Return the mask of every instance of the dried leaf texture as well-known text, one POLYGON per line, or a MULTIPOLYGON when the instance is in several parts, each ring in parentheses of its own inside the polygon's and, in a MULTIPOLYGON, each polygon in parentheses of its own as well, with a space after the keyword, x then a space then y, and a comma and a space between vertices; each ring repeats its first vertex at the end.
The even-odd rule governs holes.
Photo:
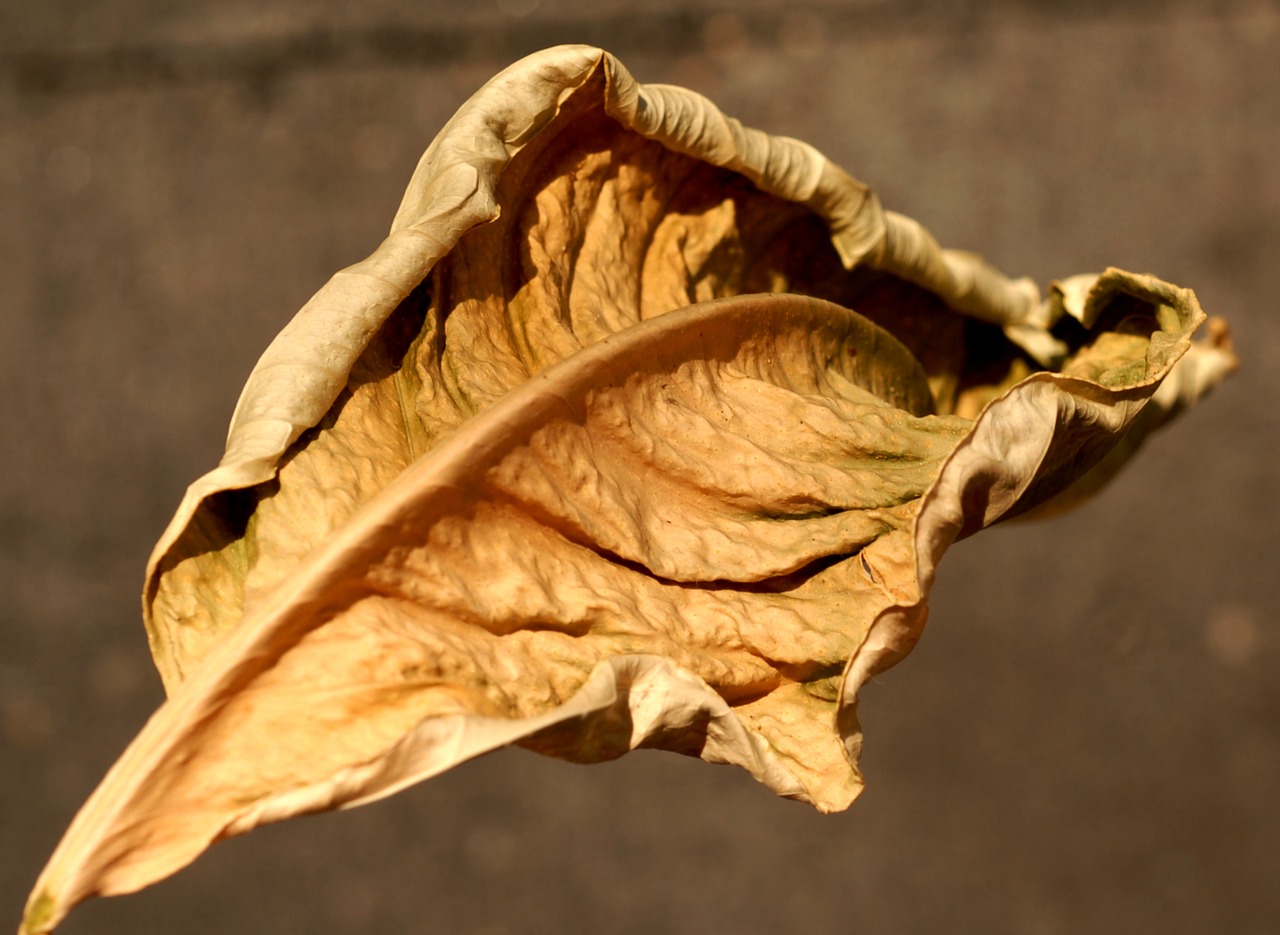
POLYGON ((937 564, 952 541, 1006 518, 1044 509, 1096 489, 1149 431, 1210 390, 1234 365, 1224 327, 1214 323, 1207 343, 1190 341, 1204 317, 1190 291, 1117 271, 1066 280, 1045 300, 968 255, 941 250, 919 226, 882 210, 872 194, 805 145, 746 130, 688 91, 637 86, 609 55, 573 46, 536 56, 502 74, 461 110, 425 155, 388 239, 370 259, 334 277, 269 348, 244 390, 221 466, 193 486, 153 556, 144 599, 155 656, 171 695, 84 806, 35 887, 23 931, 47 932, 82 898, 134 891, 181 868, 215 840, 300 813, 366 802, 512 742, 569 759, 597 762, 648 745, 742 766, 774 791, 829 811, 845 808, 859 792, 857 694, 868 679, 906 654, 919 637, 937 564))

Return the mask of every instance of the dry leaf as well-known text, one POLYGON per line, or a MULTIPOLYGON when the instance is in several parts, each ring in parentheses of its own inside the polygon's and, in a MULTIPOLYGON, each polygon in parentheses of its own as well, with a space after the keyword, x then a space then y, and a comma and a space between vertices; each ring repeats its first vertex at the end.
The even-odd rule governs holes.
POLYGON ((614 58, 591 48, 565 47, 534 56, 500 74, 459 111, 424 155, 386 242, 319 292, 263 355, 238 404, 222 465, 193 485, 152 556, 143 600, 154 654, 170 696, 82 809, 36 885, 22 931, 47 932, 82 898, 133 891, 178 870, 214 841, 295 814, 370 801, 497 747, 514 743, 573 760, 597 761, 650 745, 744 767, 774 791, 829 811, 845 808, 859 792, 857 693, 869 678, 901 658, 919 638, 935 566, 951 542, 1002 519, 1074 500, 1104 482, 1147 432, 1204 394, 1235 365, 1222 325, 1193 345, 1203 315, 1190 291, 1119 271, 1062 281, 1042 303, 1032 283, 1008 280, 972 255, 946 250, 805 144, 745 129, 690 91, 637 85, 614 58))

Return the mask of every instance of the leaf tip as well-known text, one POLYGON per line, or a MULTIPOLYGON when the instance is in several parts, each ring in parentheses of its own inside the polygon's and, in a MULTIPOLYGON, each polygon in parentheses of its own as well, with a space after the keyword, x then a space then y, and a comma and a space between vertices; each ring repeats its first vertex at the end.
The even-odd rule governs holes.
POLYGON ((34 894, 27 905, 18 935, 45 935, 52 931, 57 921, 56 901, 50 892, 42 887, 38 892, 34 894))

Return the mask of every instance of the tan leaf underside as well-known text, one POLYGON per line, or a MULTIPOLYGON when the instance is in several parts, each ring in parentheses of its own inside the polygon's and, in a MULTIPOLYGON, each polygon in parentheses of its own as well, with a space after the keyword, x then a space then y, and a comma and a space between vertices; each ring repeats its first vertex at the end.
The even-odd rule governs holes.
POLYGON ((23 930, 45 933, 81 898, 135 890, 184 866, 214 840, 299 813, 369 801, 506 743, 586 762, 651 745, 742 766, 776 792, 834 811, 859 792, 857 694, 870 677, 900 659, 920 636, 936 565, 951 542, 997 521, 1084 495, 1106 480, 1148 432, 1205 393, 1234 366, 1224 325, 1212 324, 1209 342, 1189 342, 1204 317, 1190 292, 1118 271, 1066 280, 1039 306, 1029 283, 1008 281, 973 256, 941 250, 916 223, 881 209, 871 192, 803 145, 745 129, 681 89, 638 86, 603 52, 568 47, 515 66, 480 92, 427 151, 388 241, 368 260, 335 277, 269 348, 241 398, 223 465, 195 483, 153 556, 143 603, 156 660, 171 695, 79 813, 36 886, 23 930))
POLYGON ((709 752, 746 766, 779 791, 831 809, 845 806, 859 785, 832 726, 841 672, 871 623, 894 598, 882 583, 908 561, 916 503, 969 423, 956 418, 909 414, 929 400, 923 373, 893 338, 841 307, 796 297, 766 295, 684 309, 607 339, 524 384, 417 462, 264 600, 159 714, 113 771, 68 837, 97 836, 97 847, 70 846, 98 893, 127 891, 184 864, 217 837, 287 814, 376 797, 457 760, 437 735, 451 716, 526 722, 503 738, 579 759, 599 759, 646 742, 706 754, 708 712, 728 701, 758 763, 744 763, 742 749, 709 752), (577 697, 598 667, 624 656, 659 658, 682 674, 658 683, 667 696, 653 736, 590 730, 571 737, 536 720, 577 697))

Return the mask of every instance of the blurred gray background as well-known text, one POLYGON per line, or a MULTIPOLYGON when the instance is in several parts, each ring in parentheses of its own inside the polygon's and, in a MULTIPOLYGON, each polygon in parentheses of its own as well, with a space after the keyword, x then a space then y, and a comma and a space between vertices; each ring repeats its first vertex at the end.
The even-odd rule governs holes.
POLYGON ((214 464, 239 386, 270 337, 333 271, 364 256, 383 236, 419 153, 454 109, 500 67, 544 45, 583 40, 614 50, 640 80, 691 85, 751 125, 809 140, 950 246, 978 250, 1006 271, 1040 280, 1117 264, 1195 287, 1208 311, 1231 319, 1245 369, 1203 407, 1156 439, 1127 474, 1084 510, 1054 522, 997 529, 958 546, 944 562, 929 627, 916 653, 865 692, 867 793, 845 814, 826 817, 774 797, 738 772, 652 751, 585 768, 506 750, 369 808, 286 823, 216 847, 187 871, 145 893, 82 906, 65 933, 549 933, 580 932, 1171 933, 1280 931, 1280 660, 1276 459, 1280 408, 1280 10, 1274 2, 969 2, 950 0, 754 3, 492 0, 453 4, 391 0, 2 1, 0 27, 0 385, 5 433, 0 473, 0 926, 16 925, 27 890, 71 816, 161 697, 141 628, 137 595, 145 558, 188 482, 214 464))

